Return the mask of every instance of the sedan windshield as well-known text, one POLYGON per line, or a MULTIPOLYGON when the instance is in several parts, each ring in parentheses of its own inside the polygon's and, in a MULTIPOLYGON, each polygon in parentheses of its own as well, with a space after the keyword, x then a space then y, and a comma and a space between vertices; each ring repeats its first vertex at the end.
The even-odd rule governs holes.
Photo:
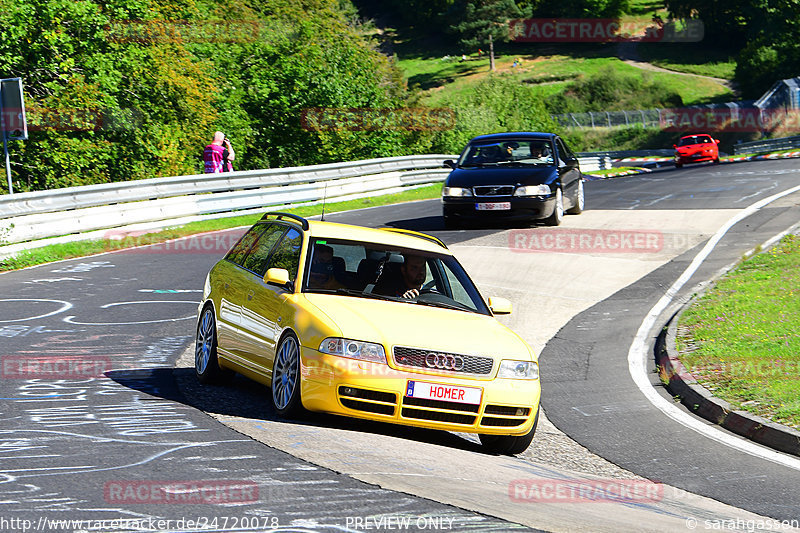
POLYGON ((475 286, 456 259, 449 255, 437 254, 414 249, 393 248, 373 243, 326 239, 311 239, 302 292, 335 294, 345 296, 396 301, 411 304, 434 306, 489 315, 489 311, 475 286))
POLYGON ((713 143, 710 137, 706 135, 701 135, 699 136, 693 136, 682 138, 679 143, 679 146, 686 146, 700 144, 704 144, 713 143))
POLYGON ((554 164, 553 153, 550 141, 541 139, 527 140, 507 140, 491 142, 476 142, 468 145, 458 161, 458 166, 464 167, 477 166, 524 165, 545 165, 549 166, 554 164))

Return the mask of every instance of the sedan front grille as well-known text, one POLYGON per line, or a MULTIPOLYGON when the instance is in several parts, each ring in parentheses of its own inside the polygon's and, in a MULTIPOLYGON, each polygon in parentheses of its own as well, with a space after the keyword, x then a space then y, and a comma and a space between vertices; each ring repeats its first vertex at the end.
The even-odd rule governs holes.
POLYGON ((463 374, 481 375, 483 376, 491 374, 494 362, 493 358, 487 357, 465 355, 406 347, 397 346, 393 347, 393 358, 396 366, 423 369, 430 371, 463 374), (453 368, 450 357, 459 362, 453 368), (436 363, 437 355, 441 363, 437 368, 436 363), (443 363, 446 357, 447 363, 443 363))
POLYGON ((474 196, 512 196, 515 188, 513 185, 494 185, 490 186, 477 186, 473 187, 474 196))

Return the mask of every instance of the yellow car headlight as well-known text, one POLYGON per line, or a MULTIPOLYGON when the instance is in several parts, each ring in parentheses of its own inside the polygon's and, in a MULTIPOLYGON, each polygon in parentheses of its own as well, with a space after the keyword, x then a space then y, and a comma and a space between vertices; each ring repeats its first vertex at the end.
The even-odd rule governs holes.
POLYGON ((539 368, 537 362, 525 361, 502 360, 498 372, 498 378, 535 380, 539 378, 539 368))
POLYGON ((320 345, 319 351, 327 354, 379 363, 387 364, 385 351, 382 345, 373 343, 342 338, 335 338, 326 338, 320 345))

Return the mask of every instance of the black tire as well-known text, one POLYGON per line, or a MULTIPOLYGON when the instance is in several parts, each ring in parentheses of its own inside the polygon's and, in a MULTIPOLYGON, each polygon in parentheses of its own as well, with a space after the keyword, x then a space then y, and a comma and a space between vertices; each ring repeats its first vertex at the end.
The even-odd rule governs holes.
POLYGON ((568 214, 575 215, 582 213, 585 207, 585 199, 583 179, 581 178, 578 183, 578 189, 576 193, 575 201, 573 205, 567 212, 568 214))
POLYGON ((683 164, 681 163, 675 163, 675 167, 678 168, 682 168, 683 166, 683 164))
POLYGON ((539 412, 538 410, 532 427, 529 433, 521 436, 488 435, 480 434, 479 438, 483 447, 488 451, 501 455, 516 455, 525 451, 530 445, 533 439, 538 423, 539 412))
POLYGON ((203 310, 198 321, 196 333, 195 360, 195 373, 198 380, 204 384, 209 384, 218 383, 230 376, 231 372, 221 368, 218 363, 217 350, 217 342, 216 321, 212 305, 207 305, 203 310))
POLYGON ((291 331, 281 338, 277 348, 273 365, 271 395, 274 409, 279 416, 286 418, 296 418, 304 413, 301 400, 300 388, 300 345, 298 339, 291 331))
POLYGON ((551 215, 544 219, 545 224, 549 226, 559 226, 563 220, 564 216, 563 201, 563 194, 559 186, 556 190, 555 201, 555 205, 553 211, 551 215))
POLYGON ((718 158, 717 158, 713 160, 713 164, 718 164, 720 163, 720 159, 718 158))

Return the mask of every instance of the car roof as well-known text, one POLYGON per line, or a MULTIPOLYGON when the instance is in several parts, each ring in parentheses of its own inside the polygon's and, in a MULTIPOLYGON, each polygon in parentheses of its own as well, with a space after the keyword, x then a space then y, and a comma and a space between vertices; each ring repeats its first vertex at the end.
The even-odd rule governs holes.
POLYGON ((449 251, 443 243, 434 237, 420 233, 394 228, 369 228, 353 225, 319 221, 309 221, 309 228, 308 233, 311 237, 320 238, 340 239, 375 243, 404 248, 418 249, 434 253, 444 253, 450 255, 449 251))
POLYGON ((402 248, 417 249, 433 253, 452 255, 446 246, 440 239, 426 234, 400 228, 373 228, 330 222, 308 220, 298 216, 275 212, 265 214, 261 221, 281 220, 294 225, 299 225, 310 237, 359 241, 385 245, 402 248), (276 219, 268 218, 274 215, 276 219))
POLYGON ((470 143, 475 142, 500 141, 507 140, 532 139, 551 140, 555 138, 556 134, 552 133, 534 132, 507 132, 503 133, 496 133, 477 136, 471 139, 470 143))
POLYGON ((693 133, 695 134, 690 134, 680 137, 681 140, 687 138, 702 136, 706 136, 711 137, 711 135, 706 133, 693 133))

